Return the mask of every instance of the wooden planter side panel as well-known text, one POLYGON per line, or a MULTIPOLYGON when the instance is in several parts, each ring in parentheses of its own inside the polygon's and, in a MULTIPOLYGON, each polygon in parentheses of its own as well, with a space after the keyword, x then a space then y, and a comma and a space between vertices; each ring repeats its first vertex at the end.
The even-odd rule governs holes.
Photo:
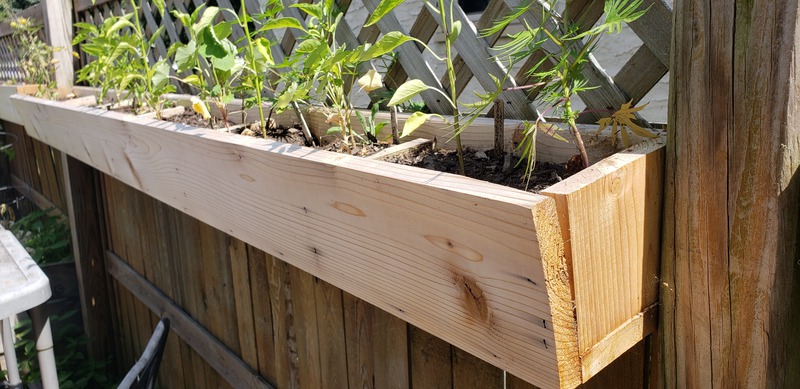
POLYGON ((23 123, 17 112, 13 107, 11 103, 10 96, 18 93, 30 95, 36 93, 38 89, 36 85, 17 86, 13 85, 9 86, 5 85, 0 85, 0 120, 4 120, 12 123, 21 124, 23 123))
POLYGON ((584 381, 596 374, 609 363, 653 331, 656 319, 653 307, 658 298, 658 276, 664 159, 664 138, 657 138, 640 144, 597 163, 567 180, 553 186, 542 193, 555 199, 559 212, 559 218, 563 234, 568 237, 565 252, 573 270, 573 285, 579 349, 584 381))
POLYGON ((89 108, 75 108, 28 97, 16 97, 13 103, 24 118, 30 135, 190 215, 337 286, 501 368, 543 387, 559 387, 554 338, 552 317, 531 212, 553 201, 545 197, 507 189, 465 178, 389 164, 385 164, 272 142, 137 118, 89 108))

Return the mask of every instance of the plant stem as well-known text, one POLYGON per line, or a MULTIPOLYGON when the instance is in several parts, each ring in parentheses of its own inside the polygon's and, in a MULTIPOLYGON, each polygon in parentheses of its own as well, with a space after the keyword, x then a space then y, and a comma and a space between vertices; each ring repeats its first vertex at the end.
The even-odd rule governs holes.
MULTIPOLYGON (((264 113, 261 93, 263 88, 263 83, 256 67, 253 44, 248 24, 246 19, 241 21, 248 45, 248 55, 251 69, 254 75, 253 83, 256 90, 255 93, 256 103, 258 107, 260 123, 260 127, 262 130, 263 137, 266 138, 266 123, 264 113)), ((246 16, 248 15, 245 3, 247 2, 243 0, 241 2, 241 9, 242 15, 246 16)))
MULTIPOLYGON (((457 153, 459 164, 459 173, 465 176, 465 166, 463 154, 463 149, 460 134, 461 130, 460 125, 460 114, 458 106, 456 85, 455 84, 456 78, 454 66, 452 61, 451 44, 451 27, 452 23, 448 23, 444 5, 444 0, 439 0, 439 10, 445 37, 445 58, 447 67, 451 100, 453 104, 454 129, 457 153)), ((449 16, 452 18, 452 14, 449 16)))

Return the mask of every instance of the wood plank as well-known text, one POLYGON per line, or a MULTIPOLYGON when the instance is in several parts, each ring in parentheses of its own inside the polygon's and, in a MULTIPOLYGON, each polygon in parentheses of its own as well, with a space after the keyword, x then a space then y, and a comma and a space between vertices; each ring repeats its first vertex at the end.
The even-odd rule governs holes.
POLYGON ((625 64, 620 70, 614 78, 615 82, 632 100, 634 106, 661 80, 668 70, 650 50, 646 47, 642 45, 625 64))
POLYGON ((256 330, 254 325, 253 300, 252 296, 249 263, 247 249, 247 245, 243 242, 237 239, 231 239, 229 246, 230 259, 232 278, 232 286, 235 299, 235 318, 238 330, 238 336, 240 355, 241 359, 251 367, 258 367, 257 347, 253 347, 253 342, 256 338, 256 330))
POLYGON ((559 218, 562 231, 570 245, 565 250, 567 261, 573 264, 575 314, 577 318, 580 353, 584 355, 591 347, 631 318, 658 300, 658 272, 660 236, 661 198, 664 150, 665 139, 657 138, 640 144, 597 163, 577 174, 574 179, 556 184, 541 193, 555 198, 560 207, 559 218), (600 217, 606 214, 614 214, 612 218, 600 217))
POLYGON ((452 373, 452 346, 444 341, 435 337, 419 328, 411 327, 410 332, 410 363, 411 381, 412 387, 421 387, 433 389, 449 389, 453 388, 452 373))
POLYGON ((292 303, 289 276, 289 265, 272 256, 266 256, 269 281, 270 305, 272 312, 272 320, 275 343, 274 364, 274 370, 276 374, 275 385, 280 388, 298 388, 297 348, 293 328, 293 316, 290 308, 292 303))
POLYGON ((665 67, 669 68, 670 64, 670 49, 671 45, 673 13, 669 4, 663 0, 644 0, 638 10, 648 10, 638 19, 628 24, 643 43, 660 62, 665 67))
POLYGON ((343 297, 344 320, 347 343, 346 355, 349 383, 349 388, 353 389, 362 388, 370 388, 374 386, 373 378, 375 374, 375 370, 373 354, 373 342, 375 338, 372 326, 372 314, 374 307, 367 303, 348 293, 344 292, 343 297))
MULTIPOLYGON (((592 347, 581 359, 583 373, 582 378, 584 381, 588 380, 599 373, 602 369, 612 369, 613 362, 627 351, 635 346, 649 334, 653 333, 657 325, 656 305, 654 304, 643 312, 635 316, 592 347)), ((619 372, 621 376, 626 372, 619 372)))
POLYGON ((53 52, 53 60, 58 61, 55 71, 55 79, 58 89, 58 95, 62 97, 69 93, 72 87, 74 77, 73 60, 71 48, 73 24, 71 8, 72 4, 72 0, 43 0, 43 6, 44 32, 46 37, 47 43, 54 47, 63 48, 53 52))
POLYGON ((385 311, 376 308, 372 310, 373 356, 374 373, 373 377, 375 388, 388 388, 401 389, 410 387, 409 360, 408 346, 410 342, 408 336, 408 324, 385 311))
POLYGON ((262 251, 247 245, 250 276, 250 281, 255 332, 254 340, 258 358, 258 371, 267 381, 277 383, 276 360, 276 339, 272 315, 269 278, 267 268, 267 255, 262 251))
POLYGON ((506 374, 506 384, 505 389, 537 389, 537 387, 517 377, 510 374, 506 374))
POLYGON ((452 366, 453 388, 459 388, 468 389, 472 388, 477 389, 504 389, 504 379, 502 370, 483 361, 459 349, 454 347, 452 351, 453 367, 452 366))
MULTIPOLYGON (((40 24, 43 22, 44 18, 43 11, 44 13, 44 7, 42 3, 38 3, 18 12, 13 15, 16 18, 22 17, 30 19, 40 24)), ((5 37, 13 34, 14 29, 10 27, 10 20, 0 23, 0 37, 5 37)))
POLYGON ((29 186, 16 175, 12 174, 11 177, 11 182, 14 187, 22 188, 22 192, 25 193, 25 197, 33 202, 37 208, 44 210, 51 209, 53 210, 51 214, 64 219, 68 217, 62 213, 60 209, 55 206, 52 202, 40 193, 29 186))
POLYGON ((105 360, 112 354, 113 339, 109 330, 113 325, 111 319, 114 315, 108 296, 109 287, 104 254, 106 247, 103 225, 101 223, 105 218, 101 205, 100 179, 97 172, 89 166, 62 153, 62 163, 66 194, 73 255, 77 272, 81 310, 85 332, 89 340, 88 345, 89 356, 98 360, 105 360))
POLYGON ((314 287, 316 306, 316 314, 318 335, 320 372, 322 379, 320 388, 346 388, 348 384, 348 366, 346 356, 345 329, 343 309, 343 299, 341 290, 326 282, 315 278, 314 287))
MULTIPOLYGON (((426 6, 422 6, 418 15, 410 29, 408 35, 413 37, 427 44, 435 33, 437 25, 431 13, 426 6)), ((408 75, 401 62, 397 61, 388 69, 384 78, 384 82, 390 89, 396 89, 408 79, 408 75)), ((415 43, 419 52, 423 51, 423 46, 415 43)), ((377 28, 375 24, 369 27, 373 27, 377 28)))
POLYGON ((304 272, 293 266, 289 266, 289 271, 292 301, 294 332, 297 345, 297 362, 298 380, 300 387, 312 387, 317 388, 321 387, 323 378, 321 374, 320 359, 320 341, 317 329, 317 312, 314 285, 314 278, 311 274, 304 272))
POLYGON ((536 323, 552 321, 544 276, 530 211, 553 203, 551 199, 466 178, 291 146, 262 139, 246 138, 212 131, 188 129, 179 125, 127 117, 120 114, 86 108, 64 107, 40 100, 34 105, 25 98, 14 101, 22 112, 38 111, 35 122, 27 123, 31 133, 168 204, 299 267, 411 323, 421 325, 464 350, 544 386, 556 386, 558 382, 555 353, 553 331, 536 323), (348 236, 372 236, 368 247, 330 235, 329 231, 348 231, 348 236), (386 220, 402 221, 416 227, 389 231, 376 226, 386 220), (475 287, 482 291, 483 300, 474 300, 475 287), (84 112, 103 113, 87 120, 84 112), (176 157, 195 159, 176 163, 176 157), (325 184, 324 196, 319 189, 320 182, 325 184), (288 174, 287 168, 302 174, 288 174), (298 245, 297 235, 305 237, 298 245), (403 251, 393 248, 402 243, 403 251), (397 206, 386 208, 387 201, 397 206), (320 222, 328 224, 319 231, 320 222))
POLYGON ((223 344, 206 330, 190 316, 117 256, 110 252, 106 252, 109 273, 151 310, 169 317, 171 321, 171 330, 183 339, 195 350, 200 350, 200 354, 209 365, 229 383, 235 387, 264 388, 274 388, 270 385, 223 344))
POLYGON ((797 7, 787 2, 744 3, 721 1, 701 2, 691 0, 675 2, 668 141, 661 275, 664 387, 683 385, 690 387, 790 387, 798 384, 787 379, 797 377, 797 364, 791 365, 800 351, 789 346, 797 342, 796 332, 799 306, 796 291, 798 284, 798 216, 800 212, 800 159, 800 135, 798 118, 798 59, 794 54, 800 41, 797 7))

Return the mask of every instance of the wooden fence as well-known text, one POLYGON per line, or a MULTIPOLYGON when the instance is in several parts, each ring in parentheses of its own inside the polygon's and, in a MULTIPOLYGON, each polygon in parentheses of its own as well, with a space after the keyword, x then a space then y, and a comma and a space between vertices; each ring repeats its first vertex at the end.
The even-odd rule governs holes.
MULTIPOLYGON (((19 81, 24 78, 24 74, 18 62, 18 57, 15 52, 19 46, 19 42, 13 37, 13 30, 8 22, 4 23, 0 23, 0 81, 19 81)), ((16 18, 20 17, 28 19, 33 23, 41 25, 43 22, 43 8, 40 3, 25 10, 13 16, 16 18)), ((43 31, 41 36, 44 37, 43 31)))
MULTIPOLYGON (((53 204, 71 214, 84 293, 84 310, 95 356, 112 355, 120 371, 131 365, 141 352, 161 313, 172 317, 173 325, 160 378, 162 387, 317 387, 516 388, 533 387, 433 336, 278 259, 159 202, 150 197, 28 138, 19 126, 6 127, 19 136, 22 151, 12 163, 13 174, 53 204)), ((584 70, 591 83, 599 87, 580 96, 589 108, 603 110, 640 99, 668 72, 671 10, 662 0, 645 0, 642 6, 650 8, 643 18, 630 26, 644 43, 612 80, 594 61, 584 70)), ((457 60, 459 94, 472 89, 471 79, 485 87, 494 86, 488 74, 501 75, 507 71, 500 63, 490 60, 491 48, 499 42, 501 34, 479 39, 476 32, 521 3, 516 0, 492 0, 478 21, 473 23, 457 8, 456 18, 466 26, 454 46, 464 55, 457 60)), ((438 29, 435 18, 423 7, 409 27, 401 23, 397 12, 391 13, 375 26, 366 28, 343 24, 338 37, 344 45, 376 41, 382 34, 396 29, 429 43, 438 29)), ((644 340, 587 383, 585 387, 640 387, 650 379, 647 347, 644 340)), ((387 83, 395 88, 408 78, 418 78, 431 85, 447 85, 446 77, 426 64, 420 47, 406 44, 399 48, 398 62, 388 71, 387 83)), ((186 39, 182 26, 168 14, 155 18, 153 4, 144 1, 142 19, 149 34, 164 25, 166 33, 155 44, 156 55, 165 56, 168 45, 186 39)), ((125 0, 74 0, 75 21, 98 24, 111 15, 120 15, 126 11, 125 0)), ((533 96, 518 90, 505 91, 508 117, 529 118, 536 116, 533 96)), ((591 27, 601 15, 603 1, 569 1, 568 14, 591 27)), ((277 43, 272 50, 278 61, 292 52, 297 37, 290 31, 278 31, 268 38, 277 43)), ((541 57, 533 56, 507 82, 506 86, 527 85, 526 70, 541 57)), ((184 0, 167 1, 167 7, 189 13, 204 2, 184 0)), ((436 112, 449 112, 433 94, 422 94, 425 103, 436 112)), ((287 8, 283 15, 304 19, 297 9, 287 8)), ((236 10, 239 6, 227 0, 217 0, 218 5, 236 10)), ((373 11, 378 0, 365 0, 360 5, 373 11)), ((344 11, 357 6, 346 0, 337 2, 344 11)), ((13 43, 6 42, 0 54, 12 51, 13 43)), ((248 8, 257 9, 257 0, 247 0, 248 8)), ((536 23, 537 11, 525 16, 536 23)))

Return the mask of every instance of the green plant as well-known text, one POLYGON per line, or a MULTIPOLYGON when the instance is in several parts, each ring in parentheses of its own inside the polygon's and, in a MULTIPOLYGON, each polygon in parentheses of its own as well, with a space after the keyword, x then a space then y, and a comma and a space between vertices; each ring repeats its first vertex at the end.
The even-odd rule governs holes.
MULTIPOLYGON (((203 4, 195 9, 190 15, 173 9, 172 13, 183 25, 189 36, 189 42, 185 44, 177 42, 170 48, 170 52, 175 54, 175 64, 179 72, 191 71, 193 73, 181 79, 181 81, 198 89, 201 101, 211 100, 220 111, 223 121, 227 126, 228 118, 228 105, 233 99, 234 84, 245 68, 245 61, 238 55, 238 49, 235 44, 228 39, 232 32, 232 25, 237 22, 222 22, 214 24, 214 20, 221 11, 219 7, 207 7, 203 4)), ((212 127, 215 120, 211 116, 212 127)))
MULTIPOLYGON (((341 133, 345 143, 354 146, 358 142, 369 142, 354 131, 350 122, 354 109, 350 95, 352 82, 361 72, 362 65, 389 53, 402 44, 414 39, 395 31, 385 34, 373 45, 366 44, 352 47, 338 43, 336 35, 337 27, 343 15, 333 0, 324 0, 313 4, 301 3, 292 5, 309 15, 306 27, 293 56, 294 63, 302 66, 302 70, 291 74, 293 78, 288 80, 286 91, 277 101, 277 105, 288 103, 288 100, 305 99, 304 93, 316 92, 313 97, 329 110, 327 122, 335 125, 329 129, 329 133, 341 133)), ((380 76, 373 70, 362 72, 368 76, 369 81, 362 84, 362 89, 368 92, 381 82, 380 76)))
MULTIPOLYGON (((116 379, 108 374, 109 361, 100 361, 89 358, 85 355, 85 346, 88 342, 88 338, 84 335, 74 336, 81 331, 67 321, 77 313, 76 309, 61 315, 50 315, 51 327, 57 330, 53 335, 56 366, 60 388, 69 389, 90 388, 111 388, 116 379)), ((15 328, 18 363, 23 383, 28 384, 40 382, 41 378, 30 320, 20 320, 15 328)))
POLYGON ((111 90, 115 91, 114 96, 118 101, 122 94, 121 88, 123 79, 133 71, 132 64, 135 58, 137 42, 135 38, 126 27, 130 25, 130 20, 134 15, 130 13, 119 17, 115 16, 107 17, 99 27, 90 23, 75 23, 76 32, 72 44, 81 46, 81 50, 94 59, 76 72, 78 82, 86 82, 93 86, 100 88, 98 102, 104 101, 111 90))
POLYGON ((17 50, 18 60, 23 76, 23 81, 28 84, 39 84, 36 95, 40 97, 54 98, 56 91, 55 72, 58 61, 53 58, 53 53, 62 49, 57 47, 53 47, 42 41, 38 36, 42 27, 31 19, 20 17, 9 23, 13 30, 13 36, 20 42, 17 50))
POLYGON ((10 229, 30 253, 32 258, 40 265, 72 261, 71 238, 69 227, 59 218, 51 215, 52 209, 34 211, 14 222, 10 229))
MULTIPOLYGON (((458 101, 457 81, 452 46, 460 34, 462 26, 461 22, 454 19, 454 1, 440 0, 434 3, 426 0, 425 5, 436 15, 440 18, 439 22, 444 34, 445 52, 444 57, 436 57, 445 62, 449 83, 447 91, 426 84, 422 81, 417 79, 408 80, 397 89, 387 105, 396 106, 407 103, 411 99, 425 91, 432 90, 442 95, 452 108, 453 118, 452 122, 447 124, 452 126, 457 152, 460 174, 465 175, 465 170, 461 135, 462 131, 490 105, 502 91, 500 79, 495 78, 496 90, 483 95, 479 94, 480 102, 467 104, 458 101), (462 113, 461 106, 469 109, 462 113)), ((446 118, 437 114, 416 111, 406 120, 401 137, 409 135, 423 124, 431 117, 436 116, 447 122, 446 118)), ((405 0, 382 0, 365 24, 365 28, 377 22, 384 16, 405 0)))
POLYGON ((360 111, 356 111, 356 115, 360 123, 367 138, 373 143, 378 143, 381 130, 389 123, 385 121, 376 123, 375 119, 377 115, 379 107, 379 103, 373 103, 371 110, 370 115, 365 117, 360 111))
POLYGON ((497 59, 510 63, 509 67, 537 52, 547 54, 527 72, 535 82, 525 88, 534 88, 538 93, 538 100, 546 104, 547 109, 532 123, 525 123, 524 138, 519 147, 526 163, 526 179, 530 178, 535 160, 535 140, 539 131, 555 137, 561 128, 558 124, 544 122, 544 115, 551 115, 559 117, 567 127, 575 139, 583 168, 588 167, 589 161, 576 121, 580 113, 573 109, 572 98, 577 94, 593 88, 585 78, 583 68, 601 36, 605 33, 611 34, 621 30, 622 23, 629 23, 641 17, 647 10, 640 10, 641 0, 607 0, 604 7, 605 19, 591 29, 583 30, 580 24, 559 16, 554 10, 556 0, 550 0, 545 4, 527 3, 516 9, 508 16, 500 20, 492 27, 483 33, 487 35, 494 34, 504 30, 511 22, 529 12, 535 12, 534 7, 538 7, 543 21, 556 21, 557 29, 549 31, 544 24, 532 26, 526 22, 522 31, 508 36, 512 39, 507 43, 498 47, 497 59), (559 50, 544 51, 545 46, 555 47, 559 50))

